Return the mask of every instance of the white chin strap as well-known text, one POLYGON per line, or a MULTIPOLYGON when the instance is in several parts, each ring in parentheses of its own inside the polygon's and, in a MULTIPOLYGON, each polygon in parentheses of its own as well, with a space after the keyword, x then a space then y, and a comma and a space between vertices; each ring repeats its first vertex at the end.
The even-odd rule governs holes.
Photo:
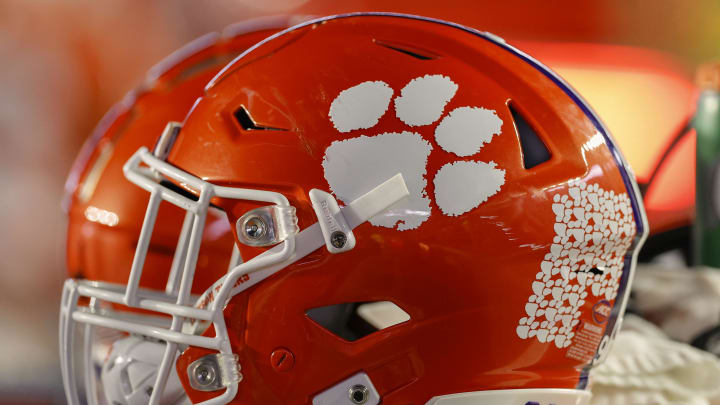
MULTIPOLYGON (((228 301, 234 296, 323 246, 338 253, 354 243, 353 229, 408 196, 409 192, 401 175, 396 175, 340 209, 331 195, 315 190, 312 199, 319 221, 298 233, 288 234, 282 242, 260 255, 235 267, 196 300, 190 296, 205 220, 212 197, 272 203, 285 213, 293 210, 283 194, 267 191, 217 186, 189 174, 156 157, 145 148, 141 148, 127 162, 124 169, 127 178, 151 194, 127 285, 81 280, 66 280, 63 292, 60 315, 61 367, 67 400, 70 405, 80 405, 73 352, 77 323, 84 324, 84 383, 87 401, 90 405, 99 404, 94 380, 95 372, 91 356, 93 327, 108 328, 165 342, 152 347, 159 352, 152 362, 158 364, 152 383, 145 381, 146 392, 145 403, 156 405, 163 404, 178 352, 188 345, 208 349, 217 353, 197 360, 190 365, 191 370, 215 370, 218 379, 205 386, 207 392, 225 389, 222 394, 201 404, 226 404, 235 397, 242 376, 231 348, 223 310, 228 301), (138 287, 160 203, 163 199, 187 211, 165 291, 148 290, 138 287), (197 200, 191 199, 161 184, 163 176, 197 191, 197 200), (113 310, 112 303, 166 315, 160 317, 113 310), (210 323, 214 326, 215 336, 200 336, 210 323), (88 306, 77 305, 82 296, 91 299, 88 306)), ((122 384, 124 379, 106 374, 102 385, 122 384)), ((105 391, 128 392, 108 386, 105 391)), ((193 374, 187 372, 193 386, 193 374)))

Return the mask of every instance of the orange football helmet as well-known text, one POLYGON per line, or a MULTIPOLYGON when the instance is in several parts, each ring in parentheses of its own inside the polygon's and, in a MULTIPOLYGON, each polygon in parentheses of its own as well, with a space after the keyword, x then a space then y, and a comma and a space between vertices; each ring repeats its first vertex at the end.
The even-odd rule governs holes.
POLYGON ((634 177, 609 134, 586 103, 561 79, 538 62, 492 35, 445 22, 406 15, 371 13, 329 17, 296 26, 255 44, 213 78, 182 124, 169 124, 153 151, 142 147, 125 163, 125 177, 151 194, 127 281, 118 284, 68 279, 63 295, 61 323, 66 389, 73 391, 71 350, 75 324, 112 328, 134 334, 110 353, 103 385, 121 384, 123 377, 110 369, 121 363, 131 387, 142 387, 143 399, 157 405, 181 391, 194 403, 283 404, 419 404, 454 405, 474 403, 575 405, 588 403, 587 379, 590 368, 603 358, 622 319, 637 251, 648 228, 634 177), (223 210, 244 262, 222 275, 198 298, 191 295, 206 274, 198 264, 209 207, 223 210), (163 200, 187 211, 174 261, 179 283, 142 288, 146 273, 157 272, 145 262, 163 200), (98 310, 101 301, 172 316, 165 324, 122 309, 98 310))

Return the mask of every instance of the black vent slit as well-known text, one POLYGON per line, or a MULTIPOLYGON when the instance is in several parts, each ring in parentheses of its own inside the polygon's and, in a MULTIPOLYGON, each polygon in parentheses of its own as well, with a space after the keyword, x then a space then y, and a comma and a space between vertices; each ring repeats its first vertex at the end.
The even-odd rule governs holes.
MULTIPOLYGON (((182 196, 193 201, 198 201, 198 196, 187 190, 168 180, 164 179, 160 181, 161 185, 182 196)), ((208 206, 215 208, 219 210, 224 211, 224 209, 211 202, 208 206)))
POLYGON ((256 123, 245 106, 241 106, 233 114, 238 123, 241 125, 244 130, 263 130, 282 131, 286 131, 287 129, 268 126, 256 123))
POLYGON ((402 53, 417 59, 424 60, 430 60, 437 59, 438 55, 426 50, 418 49, 418 48, 402 44, 394 43, 386 41, 376 40, 375 39, 375 43, 386 48, 402 53))
POLYGON ((522 151, 523 163, 525 169, 531 169, 551 159, 551 153, 536 131, 518 110, 514 106, 511 102, 508 106, 512 115, 519 138, 522 151))

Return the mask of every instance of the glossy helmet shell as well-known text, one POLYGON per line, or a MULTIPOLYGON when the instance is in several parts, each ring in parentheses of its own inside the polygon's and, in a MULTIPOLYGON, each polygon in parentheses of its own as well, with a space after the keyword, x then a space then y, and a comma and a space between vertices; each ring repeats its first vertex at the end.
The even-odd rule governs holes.
MULTIPOLYGON (((211 183, 283 192, 297 210, 301 230, 317 221, 307 194, 312 189, 330 190, 344 204, 398 172, 402 172, 412 199, 375 219, 354 229, 357 245, 349 252, 332 255, 324 247, 233 298, 225 310, 227 326, 244 375, 234 403, 253 404, 307 404, 317 393, 362 370, 370 377, 385 404, 424 404, 433 396, 471 391, 534 388, 585 388, 589 365, 604 353, 622 313, 635 253, 647 228, 632 174, 600 121, 572 89, 541 64, 494 36, 440 21, 390 14, 365 14, 333 17, 302 25, 265 40, 236 59, 214 78, 187 118, 168 159, 174 165, 211 183), (410 315, 410 320, 351 341, 345 340, 311 319, 307 310, 339 304, 390 300, 410 315), (532 166, 526 159, 532 150, 521 142, 529 126, 550 157, 532 166), (294 368, 280 373, 271 363, 271 354, 280 347, 294 354, 294 368), (463 114, 483 116, 477 121, 464 122, 463 114)), ((214 199, 233 223, 254 204, 214 199)), ((178 375, 187 380, 187 365, 209 351, 190 347, 178 361, 178 375)), ((194 391, 184 382, 193 402, 214 394, 194 391)), ((240 246, 246 261, 260 250, 240 246)))
MULTIPOLYGON (((566 43, 524 42, 519 46, 544 62, 577 89, 602 117, 632 166, 643 195, 651 235, 642 255, 648 255, 648 245, 654 245, 653 236, 689 227, 693 221, 695 200, 695 131, 690 123, 697 107, 698 89, 688 71, 670 55, 644 48, 592 43, 566 43)), ((677 247, 669 238, 663 243, 658 239, 655 253, 677 247)), ((687 243, 687 234, 682 244, 687 243)))
MULTIPOLYGON (((180 49, 151 69, 143 86, 131 92, 105 115, 83 147, 74 164, 66 184, 66 194, 64 205, 68 215, 67 246, 67 266, 70 277, 126 284, 148 201, 148 193, 125 179, 122 168, 130 156, 142 146, 152 149, 168 121, 181 121, 203 90, 208 81, 228 62, 255 43, 291 24, 292 17, 279 17, 250 21, 230 26, 221 33, 212 33, 199 38, 180 49)), ((141 285, 148 288, 163 289, 167 279, 184 211, 170 204, 162 204, 145 266, 154 270, 144 274, 141 285)), ((204 248, 198 261, 199 274, 194 291, 201 292, 226 271, 233 242, 227 222, 223 216, 210 216, 204 235, 204 248)))

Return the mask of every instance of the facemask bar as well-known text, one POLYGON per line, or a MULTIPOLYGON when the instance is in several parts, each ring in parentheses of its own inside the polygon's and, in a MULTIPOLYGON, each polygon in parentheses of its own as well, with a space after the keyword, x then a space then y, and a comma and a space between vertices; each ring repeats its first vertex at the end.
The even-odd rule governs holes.
MULTIPOLYGON (((64 287, 60 315, 61 366, 67 399, 70 405, 79 405, 72 352, 76 322, 84 324, 86 337, 90 337, 95 326, 113 329, 166 342, 166 346, 149 403, 157 405, 165 388, 178 349, 194 346, 217 351, 216 359, 223 367, 222 373, 233 377, 222 394, 201 404, 226 404, 236 396, 241 375, 229 342, 229 338, 223 315, 223 309, 231 297, 247 289, 319 248, 330 243, 332 235, 326 231, 341 222, 349 240, 354 239, 351 230, 409 196, 409 192, 401 174, 397 174, 338 210, 321 215, 317 218, 328 223, 315 223, 298 233, 290 232, 284 241, 246 262, 240 264, 239 255, 230 262, 239 264, 218 280, 192 305, 190 294, 205 219, 212 196, 272 203, 282 209, 292 208, 284 195, 274 192, 216 186, 189 174, 155 157, 145 148, 140 148, 124 167, 126 178, 151 193, 144 223, 127 285, 83 280, 67 280, 64 287), (161 198, 187 210, 165 291, 161 292, 140 288, 139 283, 150 238, 161 198), (152 311, 171 316, 171 323, 167 325, 166 319, 107 309, 99 305, 103 301, 152 311), (161 176, 167 177, 199 192, 199 198, 196 202, 160 184, 161 176), (200 336, 210 322, 214 327, 215 337, 200 336), (81 297, 90 298, 90 307, 77 305, 81 297)), ((95 400, 94 382, 86 375, 86 391, 91 405, 95 400)), ((93 373, 92 362, 86 357, 84 364, 86 374, 93 373)), ((86 340, 84 356, 88 356, 92 342, 86 340)), ((325 193, 325 200, 331 199, 334 206, 338 204, 330 194, 325 193)), ((313 203, 314 209, 322 211, 322 207, 313 203)))
MULTIPOLYGON (((124 169, 127 178, 151 194, 127 285, 75 280, 68 280, 65 284, 62 299, 60 321, 61 365, 67 399, 70 404, 79 404, 72 353, 76 321, 85 324, 85 383, 88 401, 95 402, 94 382, 89 351, 93 325, 114 329, 165 341, 166 346, 149 403, 155 405, 159 403, 179 347, 195 346, 218 351, 220 355, 232 359, 232 353, 222 312, 230 288, 222 289, 211 307, 206 309, 194 308, 190 295, 206 216, 211 198, 216 197, 272 203, 281 207, 290 207, 289 202, 282 194, 268 191, 216 186, 189 174, 155 157, 145 148, 141 148, 127 162, 124 169), (159 206, 163 199, 187 211, 178 242, 166 288, 164 293, 138 288, 159 206), (156 324, 141 323, 134 319, 127 319, 119 312, 99 309, 99 301, 124 305, 169 315, 173 318, 169 327, 156 324), (194 201, 160 184, 160 176, 165 176, 199 192, 198 200, 194 201), (216 336, 207 337, 181 331, 186 322, 213 324, 216 336), (81 297, 90 297, 91 306, 77 306, 81 297)), ((283 242, 270 252, 241 265, 243 273, 282 263, 293 254, 295 247, 294 234, 289 234, 283 242)), ((206 402, 209 404, 226 403, 235 396, 240 378, 239 372, 236 380, 230 384, 222 395, 206 402)), ((232 271, 223 280, 233 284, 241 275, 234 276, 232 271)))

